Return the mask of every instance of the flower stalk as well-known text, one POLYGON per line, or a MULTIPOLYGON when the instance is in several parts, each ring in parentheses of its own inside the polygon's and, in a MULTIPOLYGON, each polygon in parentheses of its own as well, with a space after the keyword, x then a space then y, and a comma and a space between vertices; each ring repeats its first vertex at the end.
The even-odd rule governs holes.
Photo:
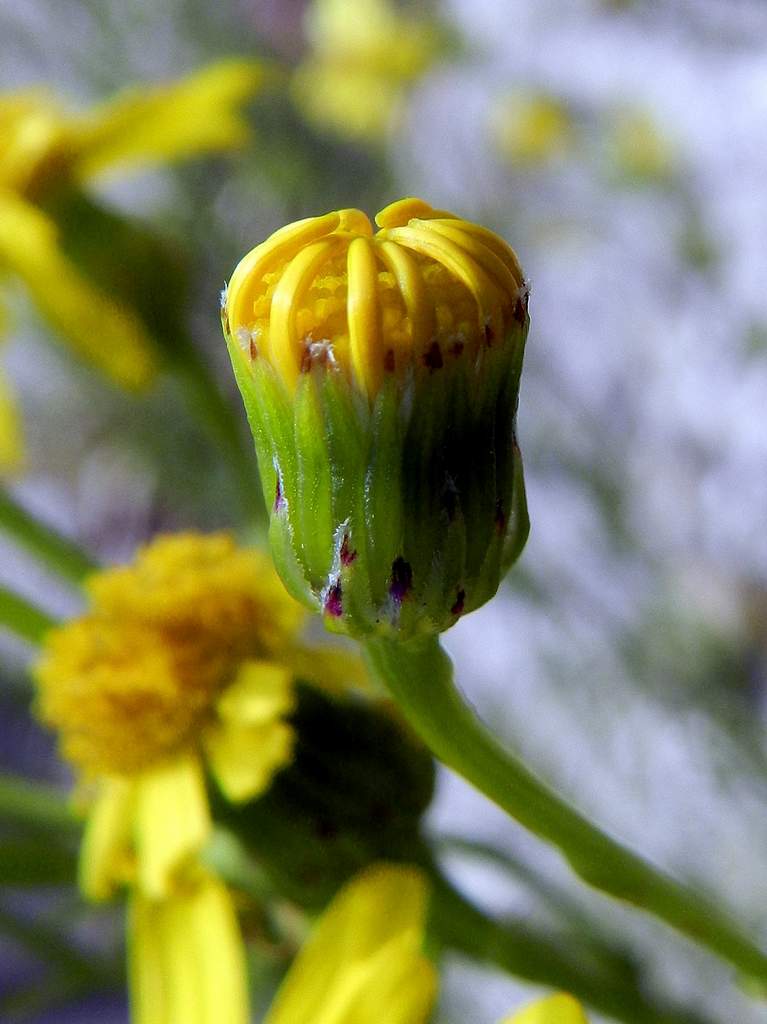
POLYGON ((22 547, 40 559, 46 567, 53 570, 69 582, 79 585, 87 575, 97 568, 96 562, 74 542, 63 536, 51 527, 41 522, 12 497, 5 488, 0 488, 0 530, 7 533, 22 547))
POLYGON ((581 879, 601 892, 648 912, 756 979, 767 980, 767 955, 724 915, 695 892, 640 857, 602 831, 534 775, 519 758, 502 747, 465 702, 454 683, 452 664, 436 637, 421 638, 406 644, 378 636, 363 644, 367 660, 375 676, 387 687, 413 728, 441 761, 459 774, 531 832, 558 849, 581 879))
POLYGON ((39 644, 48 630, 56 624, 56 620, 46 612, 10 589, 0 586, 0 628, 8 630, 18 638, 30 644, 35 645, 39 644))

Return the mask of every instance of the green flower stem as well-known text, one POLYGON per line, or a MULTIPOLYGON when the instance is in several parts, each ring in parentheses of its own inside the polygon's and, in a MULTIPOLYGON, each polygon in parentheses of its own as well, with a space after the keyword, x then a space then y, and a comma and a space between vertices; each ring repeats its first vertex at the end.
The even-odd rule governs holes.
POLYGON ((621 972, 613 956, 602 964, 583 944, 574 941, 569 949, 562 938, 555 938, 520 920, 497 921, 488 917, 470 903, 437 873, 431 877, 434 885, 430 915, 430 929, 433 936, 443 945, 478 961, 494 965, 508 973, 531 983, 568 991, 591 1009, 625 1024, 710 1024, 710 1020, 695 1013, 660 1005, 644 993, 640 979, 635 976, 627 963, 625 972, 621 972))
POLYGON ((79 832, 81 824, 72 807, 68 795, 55 787, 3 773, 0 777, 0 820, 12 822, 17 825, 28 826, 49 830, 79 832))
POLYGON ((505 750, 477 718, 455 687, 451 661, 434 636, 405 644, 382 638, 371 639, 363 646, 374 674, 385 684, 411 724, 435 755, 535 835, 557 847, 581 879, 600 891, 650 913, 755 978, 767 981, 767 956, 722 913, 689 888, 659 870, 604 833, 530 772, 518 758, 505 750))
POLYGON ((221 445, 230 467, 240 495, 245 513, 257 523, 265 522, 265 510, 256 457, 251 444, 247 443, 241 429, 240 417, 222 394, 210 371, 191 340, 176 338, 174 354, 167 364, 184 389, 190 406, 215 441, 221 445))
POLYGON ((97 568, 97 563, 74 542, 64 537, 52 528, 42 523, 10 496, 4 488, 0 488, 0 530, 6 532, 21 546, 39 558, 48 567, 54 570, 67 580, 79 585, 86 576, 97 568))
POLYGON ((48 630, 57 624, 55 619, 47 613, 16 593, 0 585, 0 629, 7 629, 21 639, 33 645, 38 645, 48 630))

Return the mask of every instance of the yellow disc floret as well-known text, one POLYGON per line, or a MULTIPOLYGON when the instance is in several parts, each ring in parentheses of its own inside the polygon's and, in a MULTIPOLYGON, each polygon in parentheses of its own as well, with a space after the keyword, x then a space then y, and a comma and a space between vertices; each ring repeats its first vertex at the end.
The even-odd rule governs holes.
POLYGON ((267 661, 292 643, 304 613, 286 594, 265 554, 237 547, 226 533, 204 536, 190 533, 159 538, 141 551, 134 564, 93 574, 87 586, 92 606, 86 615, 50 632, 37 672, 40 716, 60 733, 63 752, 86 775, 136 773, 182 750, 197 739, 202 728, 212 720, 216 703, 246 661, 267 661))
POLYGON ((358 210, 346 210, 300 221, 281 229, 247 255, 234 272, 224 303, 224 330, 241 344, 250 359, 266 358, 292 392, 300 375, 318 364, 341 370, 372 399, 388 373, 403 379, 413 370, 431 371, 460 356, 480 363, 483 349, 502 342, 512 327, 525 323, 527 288, 517 257, 509 246, 493 232, 412 198, 400 200, 378 213, 376 234, 366 216, 358 210))

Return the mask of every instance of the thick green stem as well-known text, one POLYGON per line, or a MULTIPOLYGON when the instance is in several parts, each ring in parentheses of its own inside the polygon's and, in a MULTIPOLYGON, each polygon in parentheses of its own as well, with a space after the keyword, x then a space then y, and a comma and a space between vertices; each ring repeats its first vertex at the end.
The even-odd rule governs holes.
POLYGON ((730 920, 699 895, 650 864, 607 835, 532 774, 519 759, 504 749, 486 728, 456 690, 451 663, 435 636, 404 645, 381 637, 366 642, 365 649, 369 665, 397 701, 409 721, 434 754, 534 834, 558 848, 576 873, 585 881, 602 892, 629 903, 653 915, 755 978, 767 981, 767 955, 730 920))
POLYGON ((7 629, 21 639, 33 645, 38 645, 42 640, 46 632, 52 627, 56 625, 56 620, 47 613, 16 593, 0 585, 0 629, 7 629))
POLYGON ((439 942, 476 960, 494 965, 515 976, 535 984, 568 991, 591 1009, 626 1024, 709 1024, 708 1019, 686 1011, 663 1006, 647 996, 633 973, 628 969, 622 974, 615 969, 615 961, 603 964, 591 956, 582 944, 574 943, 572 949, 565 948, 563 943, 522 921, 496 921, 488 917, 470 903, 437 874, 431 907, 430 930, 439 942))
POLYGON ((75 543, 41 522, 12 498, 4 488, 0 488, 0 530, 6 532, 21 546, 36 556, 49 568, 55 571, 72 583, 80 584, 85 576, 97 569, 97 563, 75 543))

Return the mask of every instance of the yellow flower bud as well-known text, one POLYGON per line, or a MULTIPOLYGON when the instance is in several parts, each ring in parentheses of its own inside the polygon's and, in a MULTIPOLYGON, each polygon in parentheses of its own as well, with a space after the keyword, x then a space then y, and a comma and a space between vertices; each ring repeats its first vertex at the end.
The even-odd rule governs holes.
POLYGON ((223 303, 224 330, 259 452, 263 487, 272 511, 271 545, 283 580, 294 595, 325 612, 329 625, 360 635, 393 630, 399 634, 443 629, 494 594, 501 575, 523 547, 527 526, 520 458, 515 438, 517 393, 528 320, 528 289, 515 253, 495 233, 410 197, 379 212, 376 233, 362 211, 344 210, 287 225, 249 253, 235 270, 223 303))

